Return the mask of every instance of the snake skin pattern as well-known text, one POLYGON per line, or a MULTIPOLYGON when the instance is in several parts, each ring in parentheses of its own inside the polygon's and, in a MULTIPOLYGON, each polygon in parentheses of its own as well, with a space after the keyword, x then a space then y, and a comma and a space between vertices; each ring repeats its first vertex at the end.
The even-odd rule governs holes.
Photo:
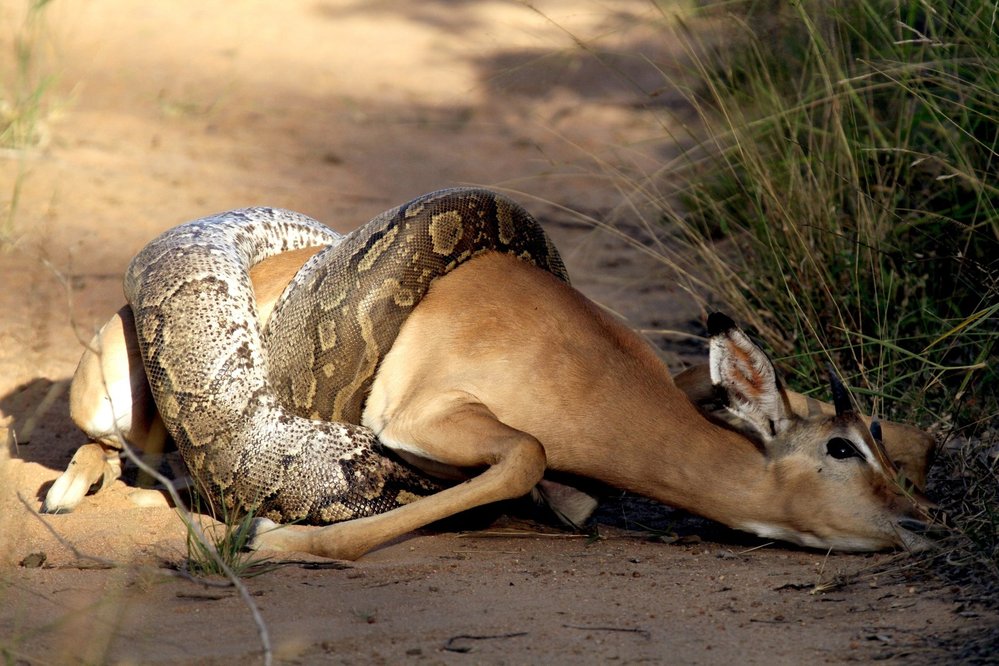
POLYGON ((324 524, 377 514, 440 490, 438 483, 384 453, 372 431, 357 424, 381 359, 390 349, 402 325, 436 279, 484 251, 512 253, 568 281, 559 254, 537 222, 514 201, 485 189, 452 189, 429 194, 380 215, 344 238, 307 216, 266 207, 232 211, 181 225, 157 237, 134 258, 125 275, 125 293, 134 313, 143 362, 157 407, 193 475, 211 500, 224 506, 229 515, 250 511, 274 520, 324 524), (279 300, 264 331, 259 328, 249 270, 255 263, 282 252, 321 245, 327 246, 304 265, 279 300))

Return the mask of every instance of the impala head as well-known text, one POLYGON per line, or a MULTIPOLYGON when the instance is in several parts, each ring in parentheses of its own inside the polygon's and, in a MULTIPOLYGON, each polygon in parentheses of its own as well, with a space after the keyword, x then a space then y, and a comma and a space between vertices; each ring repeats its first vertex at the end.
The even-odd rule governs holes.
POLYGON ((782 506, 769 507, 777 522, 750 522, 735 526, 768 538, 776 538, 812 547, 860 551, 897 547, 920 551, 931 543, 921 534, 928 531, 928 502, 899 484, 900 474, 888 457, 881 442, 881 428, 875 420, 869 429, 854 407, 850 395, 831 369, 829 373, 837 414, 804 418, 792 413, 784 390, 768 357, 727 316, 716 313, 709 317, 711 380, 728 399, 727 409, 740 423, 740 429, 753 434, 761 446, 773 473, 767 477, 777 486, 771 496, 780 498, 782 506))

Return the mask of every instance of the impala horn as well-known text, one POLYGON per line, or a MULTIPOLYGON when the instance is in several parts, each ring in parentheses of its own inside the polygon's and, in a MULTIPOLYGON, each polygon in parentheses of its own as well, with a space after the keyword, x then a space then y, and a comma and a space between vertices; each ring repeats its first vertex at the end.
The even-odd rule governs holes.
POLYGON ((837 415, 841 415, 855 411, 849 392, 841 381, 831 363, 827 364, 830 386, 837 415))

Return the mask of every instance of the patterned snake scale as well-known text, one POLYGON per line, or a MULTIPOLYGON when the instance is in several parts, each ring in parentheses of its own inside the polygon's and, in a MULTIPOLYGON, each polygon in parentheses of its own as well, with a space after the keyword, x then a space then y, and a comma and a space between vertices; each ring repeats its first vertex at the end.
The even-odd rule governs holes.
POLYGON ((436 482, 384 453, 371 430, 357 424, 380 361, 390 349, 404 321, 437 278, 480 253, 491 250, 514 254, 568 281, 560 255, 536 221, 522 207, 503 196, 481 189, 451 189, 428 194, 380 215, 347 236, 340 236, 308 216, 265 207, 231 211, 178 226, 157 237, 133 259, 125 275, 125 294, 133 310, 145 369, 157 407, 193 475, 213 502, 223 504, 230 515, 251 511, 275 520, 325 524, 380 513, 440 490, 436 482), (279 300, 264 331, 259 327, 249 270, 255 263, 281 252, 320 245, 327 246, 304 265, 279 300))

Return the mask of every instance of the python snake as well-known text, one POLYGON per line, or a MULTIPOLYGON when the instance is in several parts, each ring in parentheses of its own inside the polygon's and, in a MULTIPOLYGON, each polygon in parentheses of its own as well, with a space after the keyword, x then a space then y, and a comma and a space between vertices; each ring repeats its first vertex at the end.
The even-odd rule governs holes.
POLYGON ((125 294, 133 310, 145 370, 159 412, 192 473, 213 503, 220 502, 229 515, 252 511, 274 520, 324 524, 376 514, 438 491, 438 483, 384 453, 371 430, 358 425, 365 398, 380 364, 406 319, 437 278, 479 254, 491 250, 514 254, 569 281, 557 250, 535 219, 511 199, 482 189, 453 189, 430 193, 380 215, 345 237, 303 215, 278 209, 254 208, 227 212, 172 228, 151 242, 131 261, 125 276, 125 294), (256 263, 281 252, 320 245, 327 246, 304 265, 279 300, 266 326, 260 330, 248 270, 256 263))

